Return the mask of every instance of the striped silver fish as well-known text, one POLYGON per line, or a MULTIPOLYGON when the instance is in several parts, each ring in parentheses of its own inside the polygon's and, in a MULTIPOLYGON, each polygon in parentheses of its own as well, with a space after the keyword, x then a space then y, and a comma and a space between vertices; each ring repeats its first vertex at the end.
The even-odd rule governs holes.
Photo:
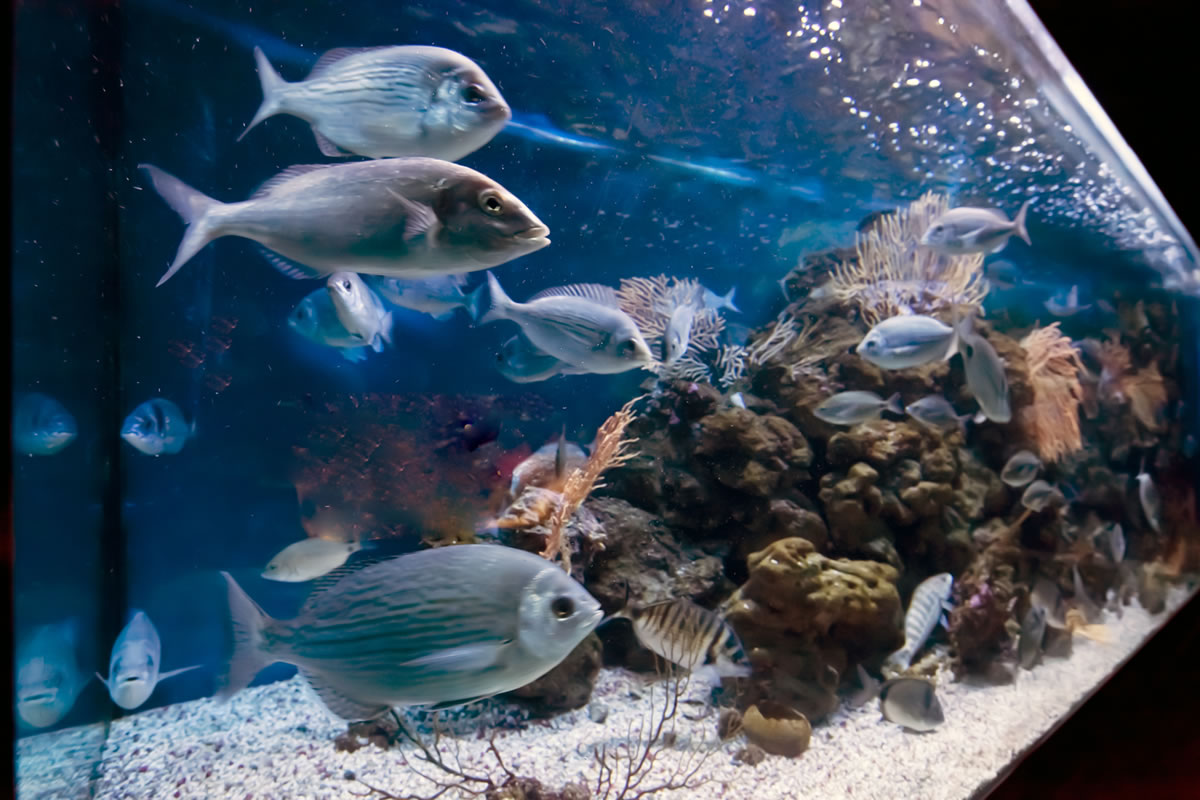
POLYGON ((422 156, 457 161, 488 143, 509 121, 512 112, 495 85, 475 62, 451 49, 423 46, 387 46, 367 48, 340 48, 326 52, 303 81, 288 83, 276 72, 261 49, 256 47, 254 53, 263 93, 263 103, 239 139, 263 120, 280 113, 294 115, 309 122, 322 154, 333 157, 357 154, 371 158, 422 156))
POLYGON ((899 670, 907 669, 911 664, 913 657, 919 652, 937 624, 943 612, 949 608, 949 600, 954 580, 950 573, 941 573, 926 579, 919 584, 914 591, 905 618, 905 645, 887 658, 889 663, 899 670))
POLYGON ((278 621, 266 615, 225 572, 234 641, 233 653, 220 695, 226 698, 250 683, 256 673, 278 661, 294 664, 329 710, 347 720, 372 720, 396 706, 424 705, 447 709, 518 688, 550 671, 601 622, 600 604, 559 567, 531 553, 495 544, 449 546, 417 552, 347 571, 326 588, 311 595, 295 619, 278 621))
POLYGON ((641 607, 626 607, 612 617, 630 619, 638 640, 642 645, 664 659, 689 671, 693 677, 714 682, 725 677, 744 677, 750 675, 751 670, 741 643, 733 629, 717 614, 686 599, 678 598, 641 607))

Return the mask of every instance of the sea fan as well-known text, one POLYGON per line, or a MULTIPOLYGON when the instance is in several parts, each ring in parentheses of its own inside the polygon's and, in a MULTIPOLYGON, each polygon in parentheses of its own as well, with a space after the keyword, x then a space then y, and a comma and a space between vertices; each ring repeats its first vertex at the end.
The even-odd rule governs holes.
MULTIPOLYGON (((724 329, 724 320, 716 310, 701 307, 704 288, 697 280, 677 278, 661 275, 651 278, 624 278, 617 293, 621 309, 635 321, 652 352, 665 355, 665 335, 668 323, 674 310, 685 305, 694 305, 697 309, 690 331, 688 346, 679 369, 673 369, 676 365, 656 364, 655 369, 666 379, 696 376, 687 373, 700 363, 699 355, 718 349, 720 332, 724 329)), ((709 368, 701 364, 706 380, 709 368)))
POLYGON ((1025 350, 1034 402, 1020 410, 1019 418, 1026 435, 1034 442, 1041 458, 1047 462, 1053 462, 1083 447, 1079 421, 1079 406, 1083 398, 1083 390, 1078 376, 1083 365, 1069 338, 1062 334, 1056 322, 1046 327, 1036 328, 1020 342, 1025 350))

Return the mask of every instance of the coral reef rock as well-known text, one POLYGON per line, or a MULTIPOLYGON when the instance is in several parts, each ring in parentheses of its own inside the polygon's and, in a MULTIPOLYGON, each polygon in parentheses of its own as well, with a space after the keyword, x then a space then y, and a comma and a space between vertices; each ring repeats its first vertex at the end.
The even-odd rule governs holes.
POLYGON ((752 705, 743 716, 744 729, 748 739, 767 753, 794 758, 802 754, 808 747, 811 740, 812 727, 804 715, 794 710, 775 703, 763 703, 761 708, 757 705, 752 705))
POLYGON ((760 416, 746 409, 730 408, 718 411, 701 419, 699 437, 695 450, 695 460, 722 485, 752 495, 767 497, 793 483, 807 477, 806 471, 812 460, 812 452, 805 438, 793 424, 782 417, 771 415, 760 416))

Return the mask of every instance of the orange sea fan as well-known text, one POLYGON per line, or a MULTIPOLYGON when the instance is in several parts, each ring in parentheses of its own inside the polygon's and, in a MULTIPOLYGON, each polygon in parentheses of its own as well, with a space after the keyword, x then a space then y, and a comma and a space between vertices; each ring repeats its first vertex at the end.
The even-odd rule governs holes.
POLYGON ((1083 447, 1079 419, 1079 405, 1084 397, 1078 374, 1084 367, 1069 338, 1062 334, 1058 322, 1042 328, 1036 328, 1020 342, 1025 351, 1033 395, 1033 402, 1019 411, 1019 419, 1026 436, 1033 440, 1040 456, 1045 462, 1053 462, 1083 447))
POLYGON ((1102 397, 1119 404, 1129 403, 1131 413, 1145 429, 1152 432, 1160 432, 1164 429, 1163 414, 1168 402, 1168 394, 1165 381, 1155 362, 1135 371, 1132 367, 1132 359, 1127 347, 1113 338, 1101 344, 1098 354, 1102 367, 1099 389, 1102 397))

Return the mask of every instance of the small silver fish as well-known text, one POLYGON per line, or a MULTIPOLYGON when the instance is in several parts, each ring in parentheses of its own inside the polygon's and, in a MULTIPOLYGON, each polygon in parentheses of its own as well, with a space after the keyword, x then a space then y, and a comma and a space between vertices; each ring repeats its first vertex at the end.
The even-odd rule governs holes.
POLYGON ((1004 364, 990 343, 972 330, 971 319, 967 318, 958 328, 958 351, 962 355, 968 387, 988 419, 1001 424, 1009 422, 1012 416, 1009 398, 1009 386, 1004 364))
POLYGON ((735 392, 728 397, 731 405, 738 408, 745 409, 747 408, 744 396, 741 392, 735 392))
POLYGON ((670 314, 664 335, 664 362, 668 365, 673 364, 681 358, 687 350, 690 342, 690 334, 695 318, 697 309, 689 303, 684 303, 675 307, 670 314))
POLYGON ((494 275, 489 272, 488 279, 493 307, 480 319, 483 324, 503 319, 516 322, 530 342, 548 355, 592 373, 609 374, 648 367, 654 359, 635 322, 617 306, 614 291, 610 298, 599 290, 609 287, 596 287, 596 291, 580 289, 583 294, 577 295, 544 292, 525 303, 517 303, 507 296, 494 275))
POLYGON ((1059 507, 1065 503, 1065 497, 1059 489, 1043 480, 1038 479, 1029 484, 1022 496, 1021 503, 1027 509, 1036 513, 1051 507, 1059 507))
POLYGON ((1025 486, 1035 479, 1042 465, 1040 459, 1033 453, 1027 450, 1021 450, 1009 458, 1002 469, 1000 476, 1001 480, 1010 487, 1017 488, 1025 486))
POLYGON ((351 335, 340 321, 327 288, 322 288, 313 291, 298 304, 288 317, 288 327, 313 342, 337 349, 345 359, 351 362, 359 362, 366 359, 366 355, 370 348, 363 344, 359 338, 351 335))
POLYGON ((121 437, 138 451, 147 455, 178 454, 190 438, 194 436, 196 428, 194 418, 190 423, 185 419, 184 412, 173 402, 164 398, 153 398, 138 405, 126 418, 121 430, 121 437))
POLYGON ((465 273, 424 279, 405 279, 390 277, 375 277, 370 284, 382 298, 393 305, 427 314, 439 320, 446 320, 452 317, 456 309, 464 308, 472 320, 476 320, 480 312, 480 303, 486 288, 482 283, 469 294, 464 294, 463 289, 467 279, 465 273))
POLYGON ((686 599, 678 598, 639 607, 626 607, 611 617, 630 619, 639 642, 645 647, 666 660, 689 671, 693 677, 703 681, 716 682, 721 678, 749 676, 751 670, 741 643, 733 629, 717 614, 686 599))
POLYGON ((734 298, 737 286, 733 286, 725 295, 719 295, 707 288, 703 288, 702 299, 702 304, 703 308, 719 311, 723 309, 727 309, 736 313, 740 313, 740 309, 735 305, 734 298))
POLYGON ((1031 604, 1030 609, 1022 620, 1017 642, 1018 663, 1023 669, 1031 670, 1041 656, 1047 621, 1047 610, 1035 604, 1031 604))
POLYGON ((208 243, 227 235, 254 240, 283 258, 272 263, 291 278, 315 278, 342 271, 401 277, 421 277, 468 272, 496 266, 549 245, 548 228, 517 198, 489 177, 468 168, 436 159, 412 157, 325 165, 293 165, 265 183, 248 201, 220 203, 152 165, 143 165, 159 195, 188 223, 173 263, 156 285, 161 286, 208 243))
POLYGON ((1150 475, 1146 473, 1143 464, 1136 478, 1140 503, 1146 520, 1155 533, 1161 533, 1162 501, 1156 485, 1150 475))
POLYGON ((351 555, 365 548, 364 543, 356 541, 348 542, 314 537, 310 537, 290 544, 274 556, 266 566, 261 576, 266 579, 283 582, 303 582, 313 580, 342 566, 351 555))
POLYGON ((1027 245, 1031 244, 1026 227, 1026 213, 1033 199, 1025 201, 1014 219, 1010 221, 1003 213, 993 209, 966 207, 952 209, 932 220, 919 241, 922 245, 950 255, 977 253, 996 253, 1003 249, 1012 235, 1020 237, 1027 245))
POLYGON ((519 333, 504 342, 496 356, 497 368, 504 377, 515 383, 529 383, 547 380, 558 375, 577 374, 586 374, 585 370, 566 363, 539 350, 523 333, 519 333))
POLYGON ((905 618, 905 643, 902 648, 889 656, 887 661, 899 670, 908 669, 914 656, 920 651, 945 611, 951 607, 949 602, 953 585, 953 576, 949 573, 941 573, 923 580, 913 592, 905 618))
POLYGON ((13 447, 16 452, 27 455, 51 455, 59 452, 75 440, 78 431, 75 419, 59 401, 47 395, 39 393, 26 393, 16 396, 13 409, 12 434, 13 447))
POLYGON ((905 728, 919 732, 931 731, 944 722, 944 714, 936 695, 934 684, 927 680, 909 677, 902 677, 887 681, 880 688, 880 709, 884 718, 905 728))
POLYGON ((900 393, 895 393, 885 401, 873 392, 864 391, 845 391, 829 397, 814 409, 813 414, 819 419, 832 425, 848 426, 879 419, 885 410, 897 414, 903 413, 900 403, 900 393))
POLYGON ((1114 564, 1120 564, 1123 562, 1126 552, 1127 543, 1120 523, 1114 522, 1108 524, 1106 531, 1106 535, 1109 554, 1114 564))
POLYGON ((374 720, 393 707, 426 705, 438 709, 465 704, 521 687, 555 667, 596 627, 603 615, 598 603, 559 567, 531 553, 491 544, 440 546, 355 569, 309 597, 294 620, 273 620, 225 573, 235 646, 220 696, 227 698, 245 686, 264 668, 280 660, 295 665, 330 711, 347 720, 374 720))
POLYGON ((957 428, 965 433, 965 421, 971 418, 971 414, 959 415, 949 401, 943 395, 928 395, 908 405, 906 412, 920 423, 940 431, 950 430, 957 428))
POLYGON ((263 103, 238 140, 263 120, 280 113, 295 115, 310 124, 322 154, 332 157, 356 154, 372 158, 420 155, 455 162, 488 143, 511 119, 511 111, 494 84, 477 64, 459 53, 439 47, 417 46, 389 46, 365 48, 339 48, 325 52, 303 81, 288 83, 276 72, 260 48, 255 47, 254 54, 263 93, 263 103))
POLYGON ((861 357, 881 368, 891 370, 910 368, 950 358, 955 351, 956 335, 955 329, 931 317, 919 315, 898 315, 877 323, 865 336, 855 350, 861 357))
POLYGON ((134 610, 129 621, 117 638, 112 648, 107 679, 97 673, 96 677, 106 686, 114 703, 127 710, 136 709, 145 703, 162 680, 196 669, 198 665, 160 673, 161 651, 161 640, 153 623, 143 611, 134 610))
POLYGON ((351 337, 378 353, 383 351, 385 343, 391 345, 392 313, 385 310, 380 299, 355 272, 336 272, 327 279, 327 288, 337 317, 351 337))
POLYGON ((1089 308, 1091 304, 1079 305, 1079 289, 1077 285, 1073 285, 1067 290, 1057 292, 1043 304, 1050 313, 1057 317, 1069 317, 1089 308))
POLYGON ((18 649, 16 656, 16 711, 22 721, 35 728, 46 728, 55 724, 68 714, 88 680, 79 669, 76 654, 78 633, 76 620, 39 626, 18 649))

